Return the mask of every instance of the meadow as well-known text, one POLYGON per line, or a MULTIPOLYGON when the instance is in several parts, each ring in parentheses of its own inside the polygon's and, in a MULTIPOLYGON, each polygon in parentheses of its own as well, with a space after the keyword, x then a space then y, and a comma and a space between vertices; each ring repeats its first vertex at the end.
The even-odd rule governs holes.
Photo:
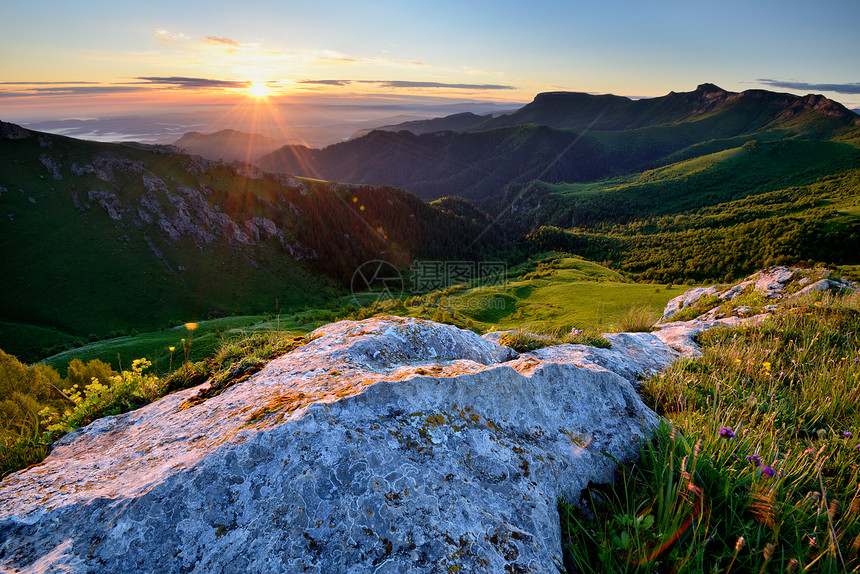
POLYGON ((860 570, 860 354, 860 293, 845 296, 815 295, 785 304, 772 318, 760 325, 710 331, 702 335, 703 357, 678 362, 666 372, 645 382, 645 402, 665 418, 653 441, 642 445, 640 462, 619 469, 615 484, 596 486, 585 497, 587 513, 564 501, 560 505, 567 558, 577 572, 789 572, 855 572, 860 570))

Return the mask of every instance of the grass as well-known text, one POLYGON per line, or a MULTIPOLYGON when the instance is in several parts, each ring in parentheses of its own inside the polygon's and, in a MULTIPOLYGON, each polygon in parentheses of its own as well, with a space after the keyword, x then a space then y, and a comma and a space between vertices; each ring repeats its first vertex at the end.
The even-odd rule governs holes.
POLYGON ((860 442, 860 340, 860 294, 837 297, 806 297, 784 308, 771 320, 759 326, 714 330, 702 335, 703 355, 700 359, 682 361, 645 384, 646 401, 668 421, 643 448, 639 464, 621 470, 615 484, 594 488, 586 499, 593 516, 589 519, 576 506, 560 505, 567 555, 581 572, 847 572, 860 571, 860 442))
POLYGON ((407 300, 405 307, 396 312, 450 323, 479 332, 522 329, 535 333, 566 332, 575 329, 598 332, 622 330, 624 318, 631 308, 639 308, 646 316, 659 318, 667 302, 684 291, 685 287, 630 282, 618 273, 598 264, 564 254, 550 253, 535 259, 531 266, 512 269, 507 281, 497 285, 460 290, 454 293, 436 292, 407 300))
POLYGON ((579 344, 602 348, 611 348, 611 343, 600 334, 593 332, 575 331, 561 334, 557 330, 551 333, 533 333, 523 329, 519 329, 514 331, 503 333, 500 338, 500 344, 511 347, 518 352, 526 352, 550 346, 566 344, 579 344))
POLYGON ((618 331, 623 332, 649 332, 653 330, 653 326, 659 320, 660 315, 647 306, 635 306, 628 309, 619 320, 617 324, 618 331))
POLYGON ((131 361, 129 370, 83 384, 71 384, 71 380, 63 380, 47 366, 26 367, 5 356, 3 383, 16 388, 0 399, 0 422, 4 423, 0 437, 0 477, 40 461, 49 453, 51 443, 67 433, 102 417, 130 411, 150 403, 171 392, 200 384, 208 380, 210 384, 185 401, 181 408, 190 408, 221 393, 231 386, 246 379, 261 369, 271 360, 290 351, 307 342, 308 338, 291 332, 261 329, 253 332, 245 332, 222 338, 216 350, 203 360, 194 362, 186 361, 183 353, 178 353, 176 369, 168 375, 160 376, 150 370, 151 362, 144 358, 131 361), (34 382, 34 370, 44 375, 45 371, 53 375, 53 382, 39 384, 34 382), (10 380, 6 375, 15 370, 20 372, 18 381, 10 380), (17 409, 16 400, 27 409, 17 409), (33 392, 36 385, 44 388, 33 392))

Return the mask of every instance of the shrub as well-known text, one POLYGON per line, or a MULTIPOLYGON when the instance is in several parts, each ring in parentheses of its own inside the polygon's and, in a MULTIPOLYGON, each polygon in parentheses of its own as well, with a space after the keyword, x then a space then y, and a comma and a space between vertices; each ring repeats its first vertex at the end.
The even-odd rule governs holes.
POLYGON ((82 387, 76 384, 70 388, 69 397, 75 404, 75 408, 65 411, 58 421, 47 413, 47 437, 51 440, 99 418, 132 410, 149 403, 161 396, 161 382, 155 375, 143 373, 152 363, 146 359, 135 359, 132 364, 132 370, 111 377, 104 383, 94 377, 89 384, 82 387))

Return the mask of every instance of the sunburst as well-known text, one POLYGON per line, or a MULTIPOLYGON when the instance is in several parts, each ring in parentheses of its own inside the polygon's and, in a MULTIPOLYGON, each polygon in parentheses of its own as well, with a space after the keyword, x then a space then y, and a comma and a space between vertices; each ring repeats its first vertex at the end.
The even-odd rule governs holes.
POLYGON ((247 93, 251 96, 257 98, 266 98, 272 94, 272 89, 267 83, 258 81, 254 81, 250 83, 247 89, 247 93))

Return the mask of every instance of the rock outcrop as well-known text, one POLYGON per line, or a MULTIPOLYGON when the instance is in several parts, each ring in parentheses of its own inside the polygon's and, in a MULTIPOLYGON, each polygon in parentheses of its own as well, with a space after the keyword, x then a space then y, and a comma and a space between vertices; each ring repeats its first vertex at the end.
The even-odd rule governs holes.
POLYGON ((557 497, 577 500, 588 483, 611 480, 617 460, 637 456, 639 441, 649 436, 658 419, 638 397, 629 380, 665 367, 679 355, 653 335, 617 336, 611 351, 563 346, 521 355, 467 331, 422 320, 381 317, 358 322, 344 321, 317 329, 307 344, 276 360, 259 373, 192 407, 187 400, 201 389, 179 391, 136 411, 99 420, 62 438, 45 461, 0 481, 0 566, 13 571, 114 572, 554 572, 562 560, 557 497), (612 371, 622 353, 627 359, 619 374, 612 371))
MULTIPOLYGON (((830 291, 835 292, 857 290, 860 286, 850 281, 825 277, 831 272, 824 269, 806 269, 777 266, 762 270, 733 285, 726 285, 695 288, 689 290, 668 302, 658 326, 665 325, 682 310, 692 308, 700 312, 696 319, 706 322, 753 314, 759 311, 772 311, 779 302, 788 297, 796 297, 818 291, 830 291), (759 305, 759 310, 747 305, 722 304, 730 303, 744 294, 753 294, 761 299, 771 301, 771 305, 759 305), (706 296, 710 296, 708 308, 702 308, 700 304, 706 296)), ((737 321, 727 321, 733 325, 737 321)))

